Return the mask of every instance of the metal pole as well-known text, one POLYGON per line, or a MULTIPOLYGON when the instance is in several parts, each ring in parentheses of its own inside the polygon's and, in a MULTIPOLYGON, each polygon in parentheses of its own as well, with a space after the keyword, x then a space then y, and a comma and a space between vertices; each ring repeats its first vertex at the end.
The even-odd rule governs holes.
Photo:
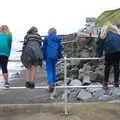
MULTIPOLYGON (((82 58, 75 58, 69 57, 71 58, 66 58, 67 61, 76 60, 103 60, 103 58, 98 57, 94 57, 82 58)), ((59 59, 62 61, 64 61, 64 59, 59 59)))
POLYGON ((64 80, 65 92, 64 101, 64 105, 65 115, 68 115, 68 102, 67 95, 68 91, 67 93, 67 86, 66 88, 67 84, 67 64, 66 55, 64 58, 64 80))
POLYGON ((66 60, 103 60, 103 58, 98 57, 94 57, 82 58, 74 58, 70 57, 72 58, 66 58, 66 60))

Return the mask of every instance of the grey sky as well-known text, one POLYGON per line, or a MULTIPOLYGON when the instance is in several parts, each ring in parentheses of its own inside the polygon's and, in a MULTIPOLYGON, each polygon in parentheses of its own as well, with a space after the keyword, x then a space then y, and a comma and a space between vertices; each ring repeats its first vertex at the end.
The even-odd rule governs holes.
POLYGON ((16 39, 18 39, 18 36, 21 40, 23 37, 23 36, 29 28, 30 27, 33 25, 37 26, 39 30, 39 33, 43 35, 43 34, 47 34, 47 29, 48 31, 49 27, 56 27, 58 31, 58 33, 63 34, 79 31, 78 30, 85 25, 85 18, 88 17, 96 17, 100 15, 104 10, 108 10, 118 8, 120 7, 120 0, 0 0, 0 16, 1 14, 0 21, 0 25, 5 24, 7 24, 10 28, 12 32, 16 39))

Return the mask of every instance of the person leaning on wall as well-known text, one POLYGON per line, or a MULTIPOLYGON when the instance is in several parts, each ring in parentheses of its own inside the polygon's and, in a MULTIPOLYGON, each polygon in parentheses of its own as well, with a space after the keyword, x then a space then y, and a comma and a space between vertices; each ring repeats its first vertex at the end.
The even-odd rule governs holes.
POLYGON ((119 87, 119 76, 120 68, 119 70, 120 54, 120 34, 119 29, 114 25, 110 23, 112 22, 106 22, 103 26, 100 32, 97 43, 97 47, 96 52, 97 52, 97 56, 100 57, 103 55, 103 50, 105 53, 105 59, 104 57, 105 62, 104 77, 103 83, 103 87, 105 90, 108 89, 108 83, 110 71, 112 66, 113 66, 114 70, 114 87, 119 87))
POLYGON ((46 37, 45 38, 43 42, 43 53, 44 59, 46 63, 47 78, 49 87, 49 92, 53 92, 56 82, 56 64, 58 60, 58 59, 62 57, 62 52, 61 54, 62 48, 61 43, 61 39, 57 34, 56 36, 57 32, 55 28, 50 28, 48 31, 48 36, 46 37))
POLYGON ((2 68, 2 72, 5 82, 4 86, 5 86, 7 89, 10 85, 8 81, 8 71, 7 67, 8 65, 8 61, 11 51, 12 39, 12 35, 7 25, 2 25, 0 28, 0 67, 2 68))

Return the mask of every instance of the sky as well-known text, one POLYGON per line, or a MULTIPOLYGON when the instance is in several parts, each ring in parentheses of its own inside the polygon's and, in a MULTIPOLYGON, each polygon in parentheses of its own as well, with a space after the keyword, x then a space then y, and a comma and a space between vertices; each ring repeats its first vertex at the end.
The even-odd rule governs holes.
POLYGON ((50 27, 54 27, 58 30, 58 34, 67 34, 75 32, 84 27, 85 23, 86 17, 98 17, 103 11, 108 10, 115 9, 120 7, 120 0, 0 0, 0 16, 1 14, 0 21, 0 25, 4 24, 8 25, 12 33, 15 40, 22 40, 27 31, 31 26, 35 26, 39 29, 39 33, 42 35, 46 35, 48 30, 50 27))

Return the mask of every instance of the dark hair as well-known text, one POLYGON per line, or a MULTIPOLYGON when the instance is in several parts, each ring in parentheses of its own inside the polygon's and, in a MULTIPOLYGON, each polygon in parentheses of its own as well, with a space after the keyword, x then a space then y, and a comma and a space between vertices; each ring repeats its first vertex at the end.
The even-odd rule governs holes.
POLYGON ((38 29, 36 27, 32 26, 28 31, 27 33, 34 33, 38 32, 38 29))

